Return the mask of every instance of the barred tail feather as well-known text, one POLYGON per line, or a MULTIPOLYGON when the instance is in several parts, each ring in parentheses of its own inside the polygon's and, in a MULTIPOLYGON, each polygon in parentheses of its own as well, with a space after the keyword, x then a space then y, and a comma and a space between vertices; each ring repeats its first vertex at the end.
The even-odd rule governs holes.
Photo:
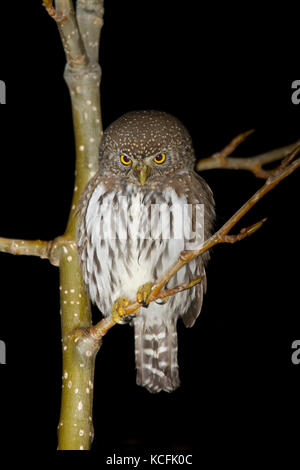
POLYGON ((145 325, 145 319, 141 316, 134 319, 135 339, 135 355, 137 374, 136 383, 142 386, 152 393, 157 393, 161 391, 171 392, 178 388, 180 384, 177 357, 178 345, 177 338, 176 321, 171 321, 167 327, 163 322, 151 326, 145 325))

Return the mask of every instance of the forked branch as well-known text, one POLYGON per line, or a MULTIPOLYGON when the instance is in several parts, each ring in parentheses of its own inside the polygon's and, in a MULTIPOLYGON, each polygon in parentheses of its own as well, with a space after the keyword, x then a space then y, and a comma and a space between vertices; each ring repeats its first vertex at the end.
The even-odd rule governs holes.
POLYGON ((265 165, 284 159, 287 156, 300 144, 300 140, 294 143, 256 156, 243 158, 229 157, 233 152, 249 135, 253 133, 253 129, 237 136, 221 151, 207 158, 200 159, 196 166, 197 171, 202 171, 214 169, 222 169, 245 170, 252 172, 256 177, 266 179, 277 171, 278 167, 269 170, 264 168, 265 165))
POLYGON ((75 238, 77 216, 76 211, 79 198, 88 182, 98 169, 98 148, 102 133, 102 125, 100 105, 100 85, 101 71, 98 59, 100 33, 103 22, 103 0, 77 0, 75 13, 72 0, 56 0, 54 8, 52 0, 44 0, 44 6, 57 23, 67 60, 64 77, 69 89, 72 106, 76 154, 76 169, 72 204, 65 233, 54 241, 51 251, 50 260, 54 265, 59 265, 60 277, 61 320, 63 347, 63 376, 61 412, 58 430, 59 442, 58 450, 87 450, 91 446, 93 431, 92 419, 94 368, 95 356, 101 344, 90 337, 78 343, 72 342, 72 334, 76 329, 87 328, 92 325, 90 303, 85 291, 80 269, 75 238))

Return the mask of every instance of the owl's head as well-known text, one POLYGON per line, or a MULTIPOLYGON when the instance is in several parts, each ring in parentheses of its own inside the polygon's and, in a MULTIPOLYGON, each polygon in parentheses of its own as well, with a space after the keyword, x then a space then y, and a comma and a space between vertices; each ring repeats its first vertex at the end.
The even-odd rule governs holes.
POLYGON ((106 171, 126 178, 129 182, 138 183, 142 185, 158 176, 168 176, 181 169, 193 169, 195 158, 191 138, 187 130, 179 120, 165 112, 150 110, 131 112, 127 113, 112 123, 105 131, 100 144, 99 165, 100 171, 106 171))

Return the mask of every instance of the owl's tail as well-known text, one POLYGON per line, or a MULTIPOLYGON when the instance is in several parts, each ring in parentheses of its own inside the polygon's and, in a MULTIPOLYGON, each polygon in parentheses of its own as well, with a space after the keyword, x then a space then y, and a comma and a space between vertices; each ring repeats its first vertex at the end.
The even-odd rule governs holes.
POLYGON ((180 384, 178 369, 177 356, 178 347, 177 338, 176 322, 172 321, 167 327, 163 322, 151 326, 145 325, 145 320, 142 315, 134 319, 135 341, 135 355, 137 374, 136 383, 142 386, 152 393, 157 393, 161 391, 171 392, 178 388, 180 384))

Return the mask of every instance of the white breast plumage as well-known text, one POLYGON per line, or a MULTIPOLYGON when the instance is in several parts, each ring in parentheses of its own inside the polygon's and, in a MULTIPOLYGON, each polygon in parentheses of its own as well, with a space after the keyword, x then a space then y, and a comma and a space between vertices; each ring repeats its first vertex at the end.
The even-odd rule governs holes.
MULTIPOLYGON (((91 299, 97 305, 104 315, 109 315, 114 301, 121 296, 125 296, 134 301, 139 286, 147 282, 154 282, 161 274, 169 266, 178 258, 179 254, 186 246, 185 238, 176 235, 176 218, 174 218, 174 207, 182 207, 186 202, 185 197, 179 197, 173 189, 165 190, 163 194, 157 191, 151 191, 143 192, 137 185, 128 185, 124 188, 106 192, 104 187, 100 184, 94 190, 90 198, 86 212, 86 231, 83 235, 86 239, 86 249, 82 251, 86 268, 84 272, 85 282, 89 287, 91 299)), ((185 282, 186 269, 184 268, 178 273, 176 282, 185 282)), ((188 267, 193 271, 197 270, 195 264, 188 267)), ((174 279, 170 285, 174 284, 174 279)))

